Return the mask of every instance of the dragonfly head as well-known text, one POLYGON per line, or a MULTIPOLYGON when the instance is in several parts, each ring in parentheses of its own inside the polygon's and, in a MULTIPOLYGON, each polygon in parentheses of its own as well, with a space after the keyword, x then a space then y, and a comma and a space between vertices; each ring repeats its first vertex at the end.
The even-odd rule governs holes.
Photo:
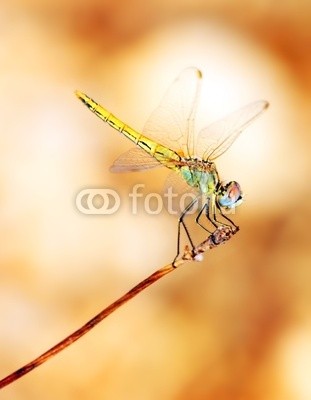
POLYGON ((232 181, 228 182, 221 182, 219 186, 217 191, 216 200, 219 206, 226 209, 231 209, 236 207, 242 203, 243 199, 243 194, 240 185, 235 181, 232 181))

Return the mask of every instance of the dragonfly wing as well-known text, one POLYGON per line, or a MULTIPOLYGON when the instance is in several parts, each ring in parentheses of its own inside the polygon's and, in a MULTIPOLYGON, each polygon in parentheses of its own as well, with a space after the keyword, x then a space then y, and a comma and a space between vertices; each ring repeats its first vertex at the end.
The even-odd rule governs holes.
POLYGON ((196 144, 197 155, 201 157, 205 160, 213 161, 225 152, 229 148, 244 129, 249 125, 268 107, 269 103, 263 100, 251 103, 234 112, 221 120, 217 121, 201 131, 198 136, 196 144))
POLYGON ((150 169, 152 168, 159 167, 163 164, 160 163, 153 157, 138 147, 134 147, 119 156, 114 162, 110 169, 111 172, 127 172, 138 171, 146 169, 150 169))
MULTIPOLYGON (((199 191, 197 187, 192 187, 184 180, 180 174, 175 172, 170 172, 166 179, 163 191, 164 197, 164 201, 166 208, 168 212, 176 215, 180 215, 185 209, 195 198, 199 196, 199 191)), ((197 210, 195 208, 190 212, 194 212, 197 210)))
POLYGON ((193 154, 193 141, 194 119, 197 106, 202 75, 200 71, 196 68, 188 68, 184 70, 172 84, 164 96, 159 106, 151 115, 144 126, 143 133, 145 136, 173 150, 177 151, 182 150, 183 154, 188 157, 193 154))

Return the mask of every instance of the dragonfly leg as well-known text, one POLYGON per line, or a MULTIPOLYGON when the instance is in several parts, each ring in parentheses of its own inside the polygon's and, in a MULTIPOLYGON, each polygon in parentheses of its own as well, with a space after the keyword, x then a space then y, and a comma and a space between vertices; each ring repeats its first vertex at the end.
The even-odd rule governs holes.
POLYGON ((240 228, 229 218, 225 215, 224 214, 220 206, 213 200, 211 205, 212 215, 212 219, 211 216, 207 214, 207 216, 208 220, 212 222, 216 227, 221 226, 219 225, 230 227, 234 227, 236 231, 240 228), (218 220, 217 217, 217 212, 226 220, 230 223, 228 224, 227 224, 218 220))
POLYGON ((207 229, 199 220, 204 210, 205 210, 205 215, 209 214, 208 213, 208 203, 205 203, 203 207, 201 209, 195 220, 198 225, 210 234, 213 233, 207 229))
POLYGON ((197 196, 193 201, 188 204, 182 212, 179 218, 178 222, 178 226, 177 245, 177 253, 172 263, 173 266, 178 257, 180 253, 180 229, 181 225, 182 225, 185 231, 191 245, 192 249, 195 247, 190 235, 189 231, 184 221, 184 218, 186 215, 196 203, 198 200, 197 196))
POLYGON ((206 207, 206 212, 205 214, 207 218, 214 227, 218 228, 221 224, 217 219, 216 216, 215 204, 215 200, 214 196, 209 198, 208 207, 206 207))
POLYGON ((208 220, 213 226, 217 228, 220 226, 235 227, 233 228, 238 229, 238 227, 227 217, 223 214, 221 209, 215 201, 215 199, 211 197, 208 202, 204 204, 196 218, 196 221, 200 227, 201 227, 206 231, 210 233, 211 233, 206 227, 201 224, 199 220, 204 210, 205 210, 205 215, 208 220), (230 225, 220 221, 217 218, 217 212, 219 212, 221 216, 229 222, 230 222, 230 225))
MULTIPOLYGON (((228 221, 231 225, 232 226, 234 227, 236 231, 239 230, 239 227, 229 218, 225 215, 224 214, 221 209, 219 205, 217 204, 216 206, 221 216, 228 221)), ((223 224, 226 225, 228 224, 223 224)))

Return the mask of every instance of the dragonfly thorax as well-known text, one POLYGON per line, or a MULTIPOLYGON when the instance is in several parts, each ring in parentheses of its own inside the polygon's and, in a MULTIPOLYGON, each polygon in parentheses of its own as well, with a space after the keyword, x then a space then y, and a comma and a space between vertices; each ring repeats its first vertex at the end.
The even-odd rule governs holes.
POLYGON ((197 158, 191 158, 187 159, 182 159, 180 171, 183 178, 190 186, 198 188, 200 192, 207 195, 215 192, 217 186, 219 181, 218 175, 215 164, 211 162, 202 160, 197 158))

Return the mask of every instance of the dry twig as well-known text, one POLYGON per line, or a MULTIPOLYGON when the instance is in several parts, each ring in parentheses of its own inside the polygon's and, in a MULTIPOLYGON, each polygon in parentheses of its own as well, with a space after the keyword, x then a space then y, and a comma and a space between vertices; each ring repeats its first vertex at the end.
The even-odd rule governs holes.
POLYGON ((191 250, 187 245, 186 247, 183 256, 175 262, 167 265, 158 270, 142 281, 128 292, 107 307, 81 327, 60 342, 38 357, 12 373, 0 381, 0 389, 12 383, 39 366, 64 349, 76 341, 88 332, 100 322, 115 311, 121 306, 152 284, 178 267, 188 261, 201 261, 203 258, 203 254, 206 250, 214 248, 227 241, 238 231, 226 226, 220 226, 204 241, 193 249, 191 250))

